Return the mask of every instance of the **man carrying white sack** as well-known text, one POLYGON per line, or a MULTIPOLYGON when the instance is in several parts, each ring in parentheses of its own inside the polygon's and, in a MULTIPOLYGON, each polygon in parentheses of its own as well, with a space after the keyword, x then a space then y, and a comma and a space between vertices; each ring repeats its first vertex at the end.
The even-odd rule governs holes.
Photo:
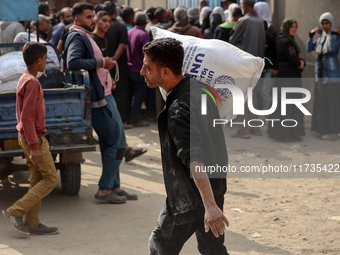
POLYGON ((223 212, 224 195, 226 191, 226 174, 218 171, 207 172, 208 166, 218 166, 223 167, 228 166, 228 157, 222 129, 220 125, 213 127, 213 119, 219 118, 218 109, 212 100, 207 100, 207 115, 201 115, 201 95, 204 85, 186 75, 181 74, 184 55, 184 49, 178 40, 171 38, 161 38, 146 44, 143 48, 145 54, 141 74, 150 88, 162 87, 166 92, 167 98, 165 107, 158 117, 159 134, 161 143, 162 165, 167 198, 165 205, 160 215, 156 226, 149 240, 150 255, 178 255, 185 243, 194 232, 198 242, 198 249, 201 254, 208 255, 229 255, 224 244, 224 227, 229 225, 228 221, 223 212))
MULTIPOLYGON (((193 78, 207 85, 206 89, 214 94, 210 95, 214 97, 219 110, 221 122, 218 125, 225 125, 236 126, 230 121, 237 115, 244 115, 245 101, 248 97, 248 92, 252 91, 261 75, 264 65, 264 59, 252 55, 230 44, 220 40, 207 40, 195 37, 181 35, 157 28, 151 27, 155 39, 164 38, 173 38, 183 43, 184 51, 184 55, 182 71, 183 74, 188 74, 193 78)), ((164 100, 167 94, 161 89, 164 100)))

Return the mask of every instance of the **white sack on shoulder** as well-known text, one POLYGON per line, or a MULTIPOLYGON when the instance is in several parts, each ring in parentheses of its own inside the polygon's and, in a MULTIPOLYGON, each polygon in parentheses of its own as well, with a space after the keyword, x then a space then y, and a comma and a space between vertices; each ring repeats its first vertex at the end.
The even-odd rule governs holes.
MULTIPOLYGON (((151 27, 154 39, 167 38, 174 38, 182 42, 184 49, 184 56, 182 74, 189 74, 194 78, 214 88, 216 84, 223 84, 234 85, 241 89, 246 100, 247 96, 247 91, 249 87, 253 88, 255 87, 264 67, 264 59, 252 55, 230 44, 220 40, 214 39, 203 39, 195 37, 176 34, 166 30, 160 29, 156 27, 151 27)), ((227 89, 220 89, 216 89, 220 96, 222 101, 222 107, 219 103, 219 112, 221 118, 225 118, 229 120, 235 117, 232 113, 233 107, 232 93, 227 89)), ((161 90, 163 97, 165 92, 161 90)))

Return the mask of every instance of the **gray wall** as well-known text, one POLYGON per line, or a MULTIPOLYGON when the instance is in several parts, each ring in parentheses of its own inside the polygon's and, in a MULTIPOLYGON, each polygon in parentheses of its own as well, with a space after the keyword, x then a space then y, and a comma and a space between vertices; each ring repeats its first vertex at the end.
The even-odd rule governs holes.
MULTIPOLYGON (((284 18, 288 17, 295 18, 298 23, 298 30, 296 40, 301 49, 301 57, 307 61, 307 67, 303 73, 303 77, 314 77, 314 71, 315 63, 317 55, 315 52, 309 54, 306 50, 306 47, 309 31, 314 28, 318 26, 319 22, 319 18, 321 14, 328 11, 332 13, 334 17, 335 21, 335 27, 340 28, 340 0, 276 0, 272 0, 267 2, 271 4, 273 12, 273 21, 275 28, 279 31, 280 26, 284 18)), ((314 35, 314 39, 316 39, 318 35, 314 35)))
MULTIPOLYGON (((340 28, 340 0, 266 0, 271 5, 273 21, 273 24, 279 34, 281 24, 284 19, 289 17, 297 20, 298 24, 298 28, 296 40, 301 49, 300 57, 306 60, 307 66, 302 74, 303 79, 302 86, 310 91, 312 95, 312 99, 306 105, 307 109, 311 111, 314 97, 314 82, 315 64, 317 55, 314 51, 310 53, 306 51, 306 47, 309 34, 311 30, 319 25, 319 18, 323 12, 331 12, 334 17, 335 27, 340 28)), ((316 39, 318 35, 314 35, 314 39, 316 39)))

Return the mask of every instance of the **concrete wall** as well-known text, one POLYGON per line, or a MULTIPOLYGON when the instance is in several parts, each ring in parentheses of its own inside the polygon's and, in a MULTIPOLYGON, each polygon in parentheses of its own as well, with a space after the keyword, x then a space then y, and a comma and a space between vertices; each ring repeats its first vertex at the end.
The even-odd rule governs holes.
MULTIPOLYGON (((318 26, 319 22, 319 18, 321 14, 328 11, 332 13, 334 17, 335 21, 335 27, 340 28, 340 0, 298 0, 300 1, 292 0, 272 0, 268 2, 272 5, 273 15, 273 22, 278 32, 283 19, 287 17, 295 18, 298 23, 298 30, 296 40, 301 49, 301 57, 307 61, 307 67, 303 74, 304 77, 313 77, 315 64, 316 59, 317 55, 315 52, 309 54, 306 50, 306 46, 308 37, 310 30, 318 26)), ((318 35, 314 35, 314 39, 316 39, 318 35)))
MULTIPOLYGON (((315 64, 317 56, 315 52, 310 53, 306 51, 307 39, 311 30, 319 25, 319 17, 325 12, 331 12, 334 17, 335 27, 340 28, 340 0, 298 0, 300 1, 292 0, 268 0, 267 2, 271 5, 273 21, 273 24, 279 34, 281 24, 284 19, 289 17, 297 20, 298 24, 298 29, 296 38, 295 38, 301 50, 300 57, 306 60, 307 66, 302 74, 303 79, 302 82, 302 86, 307 89, 312 93, 312 100, 307 103, 306 106, 308 110, 312 111, 312 105, 314 97, 314 82, 315 64)), ((318 35, 314 35, 314 39, 316 39, 318 35)), ((340 60, 340 53, 338 57, 340 60)))

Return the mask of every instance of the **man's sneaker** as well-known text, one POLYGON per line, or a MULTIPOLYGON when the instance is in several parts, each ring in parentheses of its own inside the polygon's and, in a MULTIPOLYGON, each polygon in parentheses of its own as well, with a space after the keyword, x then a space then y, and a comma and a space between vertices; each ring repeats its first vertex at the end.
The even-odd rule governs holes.
POLYGON ((48 227, 40 223, 39 223, 38 227, 35 228, 29 231, 31 235, 50 235, 57 234, 59 232, 58 228, 54 227, 48 227))
POLYGON ((31 234, 30 233, 26 227, 24 226, 23 222, 23 218, 21 217, 17 217, 11 213, 7 210, 2 210, 2 213, 7 220, 14 226, 16 230, 22 234, 27 235, 31 234))

